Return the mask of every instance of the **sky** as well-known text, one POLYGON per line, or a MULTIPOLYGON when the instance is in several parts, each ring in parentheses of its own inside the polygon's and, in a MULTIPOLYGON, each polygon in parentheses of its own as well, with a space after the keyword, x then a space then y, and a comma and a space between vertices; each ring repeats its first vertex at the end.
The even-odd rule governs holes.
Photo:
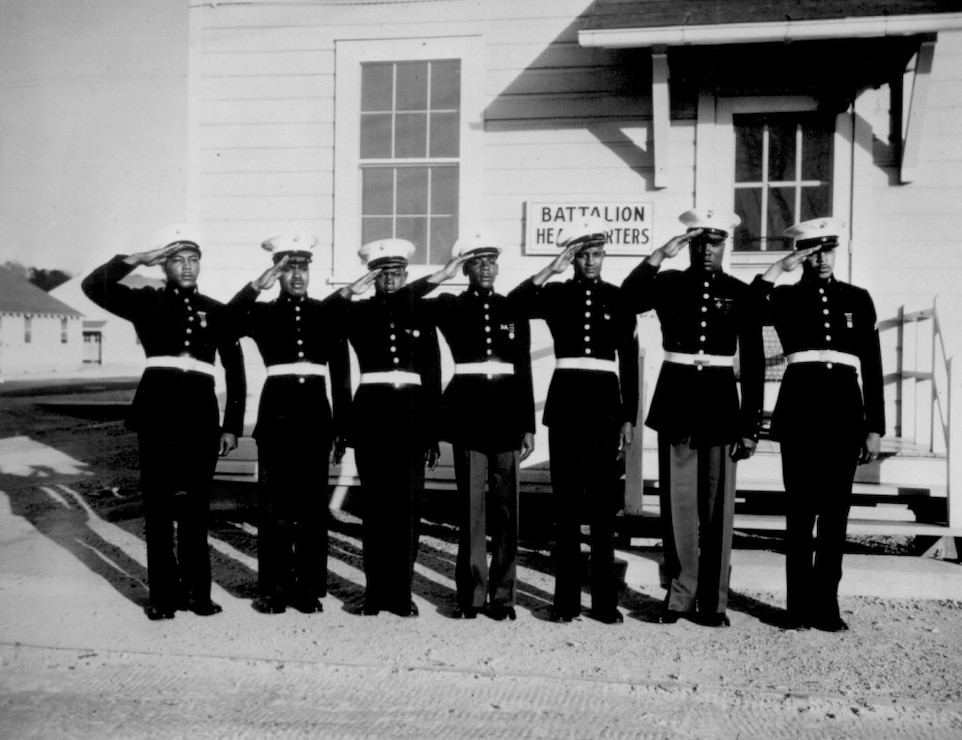
POLYGON ((29 267, 63 270, 77 276, 115 254, 139 251, 146 236, 165 223, 186 220, 188 0, 0 0, 0 264, 13 260, 29 267))

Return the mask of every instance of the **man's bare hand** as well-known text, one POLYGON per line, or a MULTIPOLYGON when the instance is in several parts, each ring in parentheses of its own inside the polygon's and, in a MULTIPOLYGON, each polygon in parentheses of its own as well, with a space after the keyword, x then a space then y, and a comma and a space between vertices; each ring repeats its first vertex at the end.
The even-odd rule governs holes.
POLYGON ((534 434, 529 432, 524 434, 522 440, 520 451, 520 461, 523 461, 531 455, 535 448, 535 438, 534 434))
POLYGON ((288 264, 289 256, 285 256, 251 283, 252 287, 258 291, 270 290, 275 283, 288 264))
POLYGON ((382 270, 378 269, 368 271, 368 272, 349 285, 338 290, 342 297, 348 298, 361 295, 369 290, 374 284, 377 277, 381 271, 382 270))
POLYGON ((221 434, 219 442, 219 454, 221 457, 225 456, 238 447, 238 444, 236 435, 226 432, 221 434))
POLYGON ((156 249, 129 255, 124 261, 128 264, 139 266, 153 266, 161 264, 172 254, 177 252, 183 249, 183 244, 178 242, 156 249))

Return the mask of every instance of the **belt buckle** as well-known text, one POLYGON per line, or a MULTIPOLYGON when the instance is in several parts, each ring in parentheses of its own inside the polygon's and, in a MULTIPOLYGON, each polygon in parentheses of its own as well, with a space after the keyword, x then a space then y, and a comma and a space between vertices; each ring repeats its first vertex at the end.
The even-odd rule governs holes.
POLYGON ((707 357, 703 357, 695 356, 694 361, 694 365, 698 367, 708 366, 711 364, 710 361, 707 357))

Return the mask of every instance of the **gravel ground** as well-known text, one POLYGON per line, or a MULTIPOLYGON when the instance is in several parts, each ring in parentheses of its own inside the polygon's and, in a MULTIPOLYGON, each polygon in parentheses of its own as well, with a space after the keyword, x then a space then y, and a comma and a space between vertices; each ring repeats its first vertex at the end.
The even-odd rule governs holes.
MULTIPOLYGON (((147 594, 142 522, 137 515, 134 440, 115 420, 80 418, 36 406, 30 398, 0 396, 2 434, 0 453, 0 737, 351 737, 962 738, 962 603, 946 599, 916 600, 874 596, 842 597, 843 613, 853 630, 843 634, 783 631, 775 624, 784 606, 784 593, 741 588, 731 599, 731 629, 711 629, 684 622, 670 626, 653 623, 664 592, 656 579, 633 580, 631 563, 659 559, 657 546, 619 551, 628 575, 622 599, 625 625, 605 626, 586 617, 567 626, 546 621, 554 579, 545 542, 526 541, 522 547, 517 622, 452 620, 455 530, 443 521, 426 523, 415 583, 419 619, 356 614, 363 593, 358 520, 348 512, 336 512, 331 530, 330 587, 323 614, 262 616, 249 608, 256 577, 255 526, 242 514, 220 513, 211 531, 215 592, 225 613, 208 619, 181 612, 172 622, 148 622, 140 610, 147 594), (46 462, 9 449, 18 434, 54 452, 46 462)), ((912 557, 913 542, 897 538, 864 538, 850 542, 850 550, 912 557)), ((739 537, 740 547, 769 547, 771 542, 739 537)))

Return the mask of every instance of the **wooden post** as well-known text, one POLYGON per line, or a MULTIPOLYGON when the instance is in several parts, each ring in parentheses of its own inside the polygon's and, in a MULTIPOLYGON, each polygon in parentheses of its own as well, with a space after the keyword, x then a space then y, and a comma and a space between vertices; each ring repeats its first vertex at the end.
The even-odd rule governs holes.
POLYGON ((954 378, 953 371, 954 357, 947 359, 946 366, 947 384, 946 393, 948 402, 947 421, 948 428, 946 450, 947 474, 947 515, 949 528, 962 528, 962 434, 953 429, 953 424, 962 424, 962 393, 958 393, 953 386, 954 378))

